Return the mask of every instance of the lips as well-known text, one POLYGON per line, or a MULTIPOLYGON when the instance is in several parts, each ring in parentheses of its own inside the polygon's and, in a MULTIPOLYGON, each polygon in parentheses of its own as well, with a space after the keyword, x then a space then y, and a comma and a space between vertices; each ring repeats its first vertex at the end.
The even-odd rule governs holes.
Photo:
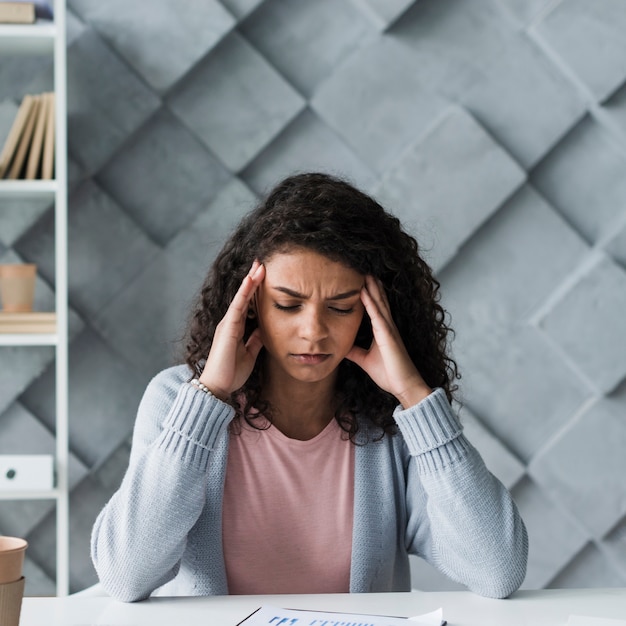
POLYGON ((329 359, 331 355, 322 353, 310 354, 307 353, 303 354, 293 354, 291 355, 294 360, 299 363, 307 365, 315 365, 320 364, 329 359))

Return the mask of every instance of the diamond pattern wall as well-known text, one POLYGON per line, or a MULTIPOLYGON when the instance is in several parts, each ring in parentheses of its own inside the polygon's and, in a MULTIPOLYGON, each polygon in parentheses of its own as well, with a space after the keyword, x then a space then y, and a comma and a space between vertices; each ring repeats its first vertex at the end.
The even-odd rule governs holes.
MULTIPOLYGON (((348 177, 383 201, 418 237, 443 286, 443 298, 457 333, 453 349, 462 371, 462 414, 469 434, 492 469, 512 491, 530 530, 530 561, 525 587, 626 586, 626 418, 626 45, 626 6, 622 0, 224 0, 201 3, 152 1, 149 11, 137 1, 68 0, 70 309, 71 587, 75 591, 96 582, 88 551, 90 529, 99 510, 119 484, 127 462, 135 410, 148 379, 176 358, 187 308, 226 232, 275 181, 296 170, 321 169, 348 177)), ((27 440, 23 453, 49 451, 55 427, 53 352, 44 348, 0 348, 0 454, 27 440)), ((39 265, 38 307, 51 309, 54 285, 53 222, 50 206, 5 199, 0 216, 0 261, 31 260, 39 265)), ((54 593, 55 562, 53 502, 1 502, 0 532, 26 534, 30 544, 27 567, 29 595, 54 593)), ((6 131, 22 93, 51 87, 51 67, 39 59, 2 58, 0 65, 0 137, 6 131)), ((453 589, 458 587, 421 562, 411 563, 415 588, 453 589)))

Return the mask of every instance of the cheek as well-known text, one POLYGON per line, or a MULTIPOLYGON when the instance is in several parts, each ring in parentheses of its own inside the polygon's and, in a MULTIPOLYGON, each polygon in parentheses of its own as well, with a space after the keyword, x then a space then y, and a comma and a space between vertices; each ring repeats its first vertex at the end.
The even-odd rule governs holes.
POLYGON ((346 322, 340 330, 340 334, 344 339, 343 344, 344 342, 347 351, 353 346, 362 321, 363 313, 361 310, 360 314, 356 314, 345 320, 346 322))
POLYGON ((282 337, 287 333, 289 325, 287 320, 278 318, 276 311, 271 309, 259 311, 258 322, 262 341, 266 348, 271 348, 272 345, 280 342, 282 337))

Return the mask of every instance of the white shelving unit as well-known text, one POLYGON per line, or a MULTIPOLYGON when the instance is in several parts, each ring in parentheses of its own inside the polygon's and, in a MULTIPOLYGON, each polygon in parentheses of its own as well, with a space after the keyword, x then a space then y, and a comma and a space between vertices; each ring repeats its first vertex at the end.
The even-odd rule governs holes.
POLYGON ((56 109, 55 126, 55 179, 51 181, 12 181, 0 180, 0 213, 2 209, 2 200, 9 198, 49 198, 54 203, 55 219, 55 306, 58 330, 53 334, 0 334, 0 346, 55 346, 56 388, 55 392, 56 436, 55 464, 56 487, 48 491, 0 491, 0 499, 9 500, 39 499, 54 500, 56 504, 56 579, 57 595, 62 596, 69 594, 69 501, 68 478, 68 291, 67 228, 67 154, 66 49, 65 0, 53 0, 54 22, 40 21, 32 25, 0 25, 0 57, 8 53, 15 55, 51 55, 53 59, 55 102, 56 109))

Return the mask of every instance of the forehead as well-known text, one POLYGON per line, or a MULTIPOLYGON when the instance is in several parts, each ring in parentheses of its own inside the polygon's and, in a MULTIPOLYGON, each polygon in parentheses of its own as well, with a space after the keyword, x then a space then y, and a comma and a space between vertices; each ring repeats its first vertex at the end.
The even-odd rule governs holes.
POLYGON ((363 284, 363 275, 341 262, 329 258, 312 250, 304 248, 295 248, 287 251, 275 253, 264 262, 266 270, 266 282, 271 286, 301 286, 307 284, 346 284, 351 286, 363 284))

